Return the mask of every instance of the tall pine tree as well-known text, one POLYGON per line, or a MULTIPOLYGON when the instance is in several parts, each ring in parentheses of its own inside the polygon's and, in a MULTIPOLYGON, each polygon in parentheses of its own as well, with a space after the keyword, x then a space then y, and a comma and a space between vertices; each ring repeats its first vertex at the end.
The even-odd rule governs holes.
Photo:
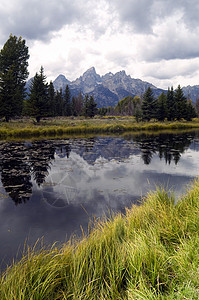
POLYGON ((186 119, 187 115, 187 101, 182 89, 179 84, 174 94, 175 104, 175 115, 177 120, 184 118, 186 119))
POLYGON ((61 87, 59 91, 56 91, 55 99, 56 111, 55 109, 56 113, 56 116, 63 116, 64 108, 64 103, 62 90, 61 87))
POLYGON ((149 86, 148 88, 144 94, 143 98, 142 107, 142 114, 143 120, 148 121, 153 118, 155 117, 155 100, 154 98, 152 89, 149 86))
POLYGON ((165 93, 162 93, 158 98, 157 102, 156 103, 156 118, 160 121, 164 121, 164 120, 167 116, 167 95, 166 97, 165 93))
POLYGON ((174 93, 173 87, 170 88, 172 89, 168 88, 167 95, 167 117, 168 121, 171 121, 175 119, 176 115, 176 107, 174 93))
POLYGON ((197 116, 196 111, 193 105, 192 106, 192 102, 190 98, 188 101, 187 99, 187 111, 185 119, 188 121, 190 121, 197 116))
POLYGON ((84 100, 83 104, 84 102, 83 107, 83 113, 84 117, 89 117, 89 97, 87 93, 84 98, 84 100))
POLYGON ((87 94, 84 99, 83 114, 86 117, 90 117, 90 118, 94 117, 97 112, 97 102, 96 104, 92 95, 89 98, 88 94, 87 94))
POLYGON ((56 108, 55 95, 55 91, 52 81, 51 81, 48 88, 49 102, 49 115, 52 116, 56 116, 56 108))
POLYGON ((25 40, 22 39, 22 37, 17 38, 11 34, 9 38, 5 44, 0 52, 0 116, 5 117, 6 121, 15 116, 20 116, 22 112, 23 101, 25 97, 25 86, 26 80, 28 76, 28 69, 27 71, 29 55, 28 52, 28 48, 25 44, 25 40))
POLYGON ((71 95, 70 90, 68 85, 66 85, 65 91, 63 96, 64 104, 64 110, 63 114, 66 116, 71 116, 71 95))
POLYGON ((44 74, 44 70, 42 66, 39 73, 40 74, 36 73, 32 81, 30 89, 30 93, 28 101, 28 114, 35 117, 37 122, 40 122, 41 117, 49 116, 50 112, 49 102, 48 85, 46 82, 46 77, 44 74))
POLYGON ((94 100, 93 96, 92 95, 89 97, 88 108, 88 116, 92 118, 93 117, 97 114, 97 104, 94 100))

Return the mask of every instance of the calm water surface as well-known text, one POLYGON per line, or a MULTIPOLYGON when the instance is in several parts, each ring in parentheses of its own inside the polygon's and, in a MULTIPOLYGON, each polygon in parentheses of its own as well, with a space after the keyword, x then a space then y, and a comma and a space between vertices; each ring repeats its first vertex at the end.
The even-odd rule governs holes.
POLYGON ((180 134, 138 135, 123 137, 103 137, 37 141, 11 142, 0 142, 0 260, 2 269, 18 253, 19 258, 26 239, 31 246, 42 236, 46 245, 51 244, 57 241, 61 243, 67 240, 73 234, 80 235, 81 227, 86 230, 90 218, 97 218, 118 211, 125 212, 125 207, 129 207, 134 203, 138 203, 139 199, 150 190, 155 189, 156 185, 162 185, 169 189, 173 190, 177 198, 184 191, 191 180, 199 174, 199 132, 191 132, 180 134))

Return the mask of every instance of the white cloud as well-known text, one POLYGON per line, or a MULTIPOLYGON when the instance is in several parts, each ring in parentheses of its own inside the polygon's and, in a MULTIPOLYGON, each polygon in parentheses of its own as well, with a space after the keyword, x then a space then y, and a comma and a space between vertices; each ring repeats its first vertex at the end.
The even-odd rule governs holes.
POLYGON ((179 84, 182 86, 186 86, 190 84, 193 85, 197 85, 199 80, 199 58, 189 60, 189 59, 180 60, 180 59, 167 60, 163 60, 159 62, 149 62, 144 64, 142 68, 142 76, 149 82, 153 82, 157 86, 161 88, 167 89, 169 87, 174 86, 175 89, 179 84))
POLYGON ((146 61, 159 61, 163 59, 167 60, 174 59, 189 59, 199 57, 199 43, 198 38, 199 28, 194 31, 190 31, 183 23, 179 23, 179 20, 181 17, 180 13, 176 15, 168 18, 165 22, 161 23, 161 26, 157 25, 154 26, 154 35, 149 35, 142 37, 140 44, 141 46, 141 54, 142 58, 146 61))
POLYGON ((2 47, 11 32, 26 39, 30 52, 30 75, 34 76, 43 64, 45 72, 49 79, 53 79, 62 73, 70 80, 74 80, 90 67, 95 66, 98 73, 102 75, 110 71, 114 73, 123 69, 133 77, 148 81, 163 88, 180 83, 182 85, 197 84, 199 79, 198 69, 199 47, 199 4, 197 0, 178 0, 174 1, 156 0, 105 0, 91 1, 76 0, 72 1, 66 0, 54 1, 56 0, 46 1, 30 0, 27 4, 25 0, 12 0, 0 2, 0 42, 2 47))

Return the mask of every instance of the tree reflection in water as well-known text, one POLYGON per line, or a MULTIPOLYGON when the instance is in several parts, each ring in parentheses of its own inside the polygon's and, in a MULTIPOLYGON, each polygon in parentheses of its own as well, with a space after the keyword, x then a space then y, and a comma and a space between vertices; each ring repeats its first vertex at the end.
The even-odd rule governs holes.
POLYGON ((81 138, 62 140, 51 140, 27 142, 8 142, 0 144, 0 163, 1 181, 6 191, 15 203, 15 204, 24 203, 31 197, 32 191, 32 179, 39 186, 43 185, 47 176, 48 176, 52 161, 55 159, 55 154, 61 158, 65 157, 69 158, 71 151, 75 152, 90 164, 95 164, 96 159, 100 157, 110 160, 113 159, 118 160, 127 159, 131 155, 140 153, 144 163, 148 165, 150 164, 154 154, 158 154, 160 159, 164 159, 167 164, 171 164, 172 159, 177 165, 183 152, 189 147, 195 136, 194 132, 192 133, 148 135, 144 134, 129 136, 124 138, 120 137, 92 138, 81 138))
POLYGON ((30 167, 27 163, 26 151, 24 151, 24 146, 16 144, 6 144, 1 147, 1 157, 0 162, 1 180, 3 185, 6 191, 16 204, 24 202, 25 203, 30 197, 32 193, 32 187, 30 171, 30 167))
POLYGON ((172 160, 176 163, 176 166, 179 161, 181 156, 184 152, 190 145, 195 136, 195 135, 194 131, 193 133, 184 133, 179 135, 177 134, 169 134, 149 135, 147 136, 146 134, 138 135, 133 139, 138 145, 142 153, 142 158, 145 164, 150 164, 153 154, 158 153, 160 158, 160 159, 164 158, 166 163, 170 164, 172 160))
POLYGON ((29 163, 33 177, 33 178, 39 186, 45 182, 45 179, 48 174, 48 169, 49 171, 51 161, 54 160, 55 148, 55 147, 52 143, 48 143, 48 141, 45 141, 41 142, 37 142, 33 143, 31 148, 29 149, 28 154, 29 163))

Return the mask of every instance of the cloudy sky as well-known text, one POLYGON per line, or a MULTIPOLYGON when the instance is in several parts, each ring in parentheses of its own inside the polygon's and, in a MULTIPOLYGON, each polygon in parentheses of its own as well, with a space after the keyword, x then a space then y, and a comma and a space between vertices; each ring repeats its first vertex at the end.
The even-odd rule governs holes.
POLYGON ((172 85, 176 87, 179 83, 183 86, 199 84, 199 0, 193 0, 83 0, 6 0, 0 0, 0 47, 2 48, 11 33, 24 38, 29 49, 30 56, 29 65, 30 77, 34 76, 43 64, 48 80, 54 80, 59 74, 63 74, 70 80, 74 80, 89 68, 95 66, 97 73, 103 75, 110 71, 114 73, 123 70, 134 78, 139 78, 152 83, 158 87, 165 88, 172 85))

